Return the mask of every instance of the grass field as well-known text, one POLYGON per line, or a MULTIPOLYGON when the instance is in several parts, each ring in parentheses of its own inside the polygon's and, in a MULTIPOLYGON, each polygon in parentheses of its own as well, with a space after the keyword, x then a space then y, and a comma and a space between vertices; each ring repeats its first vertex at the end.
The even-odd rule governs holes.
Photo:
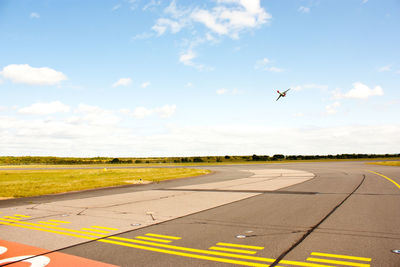
POLYGON ((136 169, 90 169, 68 170, 0 170, 0 198, 6 198, 25 197, 76 191, 90 189, 123 185, 146 182, 153 182, 202 175, 203 175, 211 172, 207 170, 182 168, 140 168, 136 169))
POLYGON ((378 165, 393 166, 400 166, 400 161, 381 161, 383 162, 379 162, 367 163, 370 164, 378 165))

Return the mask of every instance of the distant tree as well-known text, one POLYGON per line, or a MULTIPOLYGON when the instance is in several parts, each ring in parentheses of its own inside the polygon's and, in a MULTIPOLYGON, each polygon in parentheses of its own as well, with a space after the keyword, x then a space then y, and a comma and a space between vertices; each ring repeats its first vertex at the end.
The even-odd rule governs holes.
POLYGON ((193 160, 193 162, 204 162, 204 160, 200 157, 194 157, 193 160))
POLYGON ((283 159, 286 157, 284 155, 280 154, 275 154, 273 157, 273 159, 280 160, 278 159, 283 159))
POLYGON ((216 160, 216 162, 222 162, 222 158, 221 157, 217 157, 216 160))
POLYGON ((138 163, 142 163, 142 160, 137 159, 136 161, 135 159, 135 163, 140 164, 138 163))
POLYGON ((230 159, 231 158, 228 154, 227 156, 226 154, 225 159, 230 159))
POLYGON ((120 162, 119 158, 116 158, 112 159, 110 163, 114 164, 119 163, 120 163, 120 162))

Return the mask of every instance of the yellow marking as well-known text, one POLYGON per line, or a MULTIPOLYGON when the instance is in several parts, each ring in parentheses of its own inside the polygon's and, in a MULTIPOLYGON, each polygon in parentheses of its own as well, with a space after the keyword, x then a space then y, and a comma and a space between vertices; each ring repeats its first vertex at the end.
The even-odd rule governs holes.
POLYGON ((394 184, 400 189, 400 185, 393 180, 379 173, 372 171, 368 171, 370 172, 380 176, 388 180, 394 184))
POLYGON ((93 240, 98 239, 96 238, 86 236, 69 233, 68 233, 57 231, 46 229, 38 228, 24 225, 20 225, 12 223, 2 222, 0 220, 0 224, 2 224, 6 225, 19 227, 23 228, 36 230, 53 233, 64 235, 72 236, 75 237, 88 239, 93 240))
POLYGON ((70 222, 58 220, 54 220, 52 219, 48 221, 52 222, 59 223, 69 224, 70 222))
POLYGON ((166 240, 153 238, 140 236, 136 236, 136 238, 146 240, 158 242, 167 243, 173 242, 170 240, 166 240))
POLYGON ((41 221, 37 222, 40 223, 50 225, 58 225, 60 224, 49 222, 41 221))
POLYGON ((311 255, 316 256, 330 257, 346 259, 362 261, 369 261, 373 260, 371 258, 359 257, 343 255, 335 254, 331 254, 315 252, 312 252, 311 255))
POLYGON ((219 262, 235 264, 249 266, 263 267, 267 267, 270 265, 264 264, 235 260, 228 259, 208 256, 206 256, 194 254, 169 250, 150 247, 132 244, 121 242, 102 239, 99 240, 99 242, 109 243, 124 246, 131 247, 139 249, 146 250, 163 253, 186 257, 195 258, 199 259, 212 261, 219 262))
POLYGON ((170 239, 177 240, 181 239, 181 237, 177 237, 164 235, 156 234, 148 233, 144 235, 150 236, 164 238, 170 239))
POLYGON ((334 267, 336 266, 326 265, 324 263, 324 265, 312 263, 300 262, 296 261, 282 260, 278 262, 286 265, 293 265, 309 267, 334 267))
POLYGON ((352 266, 361 267, 369 267, 370 265, 371 264, 358 263, 348 262, 332 260, 323 259, 313 258, 309 257, 308 259, 307 257, 307 261, 311 261, 323 263, 328 263, 340 265, 352 266))
POLYGON ((243 245, 228 243, 224 243, 220 242, 215 245, 226 246, 233 247, 246 248, 251 249, 260 250, 264 249, 264 247, 256 246, 243 245))
MULTIPOLYGON (((27 225, 37 226, 47 228, 72 232, 84 234, 100 237, 108 237, 105 235, 98 234, 86 232, 64 228, 52 226, 43 225, 32 223, 19 221, 4 219, 0 218, 1 222, 0 220, 0 223, 2 223, 1 221, 4 221, 17 223, 27 225)), ((17 226, 18 226, 18 224, 12 224, 10 225, 17 226)))
POLYGON ((31 216, 22 215, 18 214, 14 214, 14 216, 26 218, 31 218, 31 216))
POLYGON ((99 226, 90 226, 93 228, 103 229, 108 230, 115 230, 115 231, 120 229, 114 228, 105 227, 99 226))
POLYGON ((213 247, 215 246, 211 247, 208 249, 223 251, 232 252, 248 254, 256 254, 256 251, 252 251, 236 249, 220 247, 213 247))
POLYGON ((96 229, 85 228, 81 228, 81 230, 91 231, 95 232, 104 233, 111 233, 109 231, 105 231, 96 229))
POLYGON ((20 220, 21 218, 9 216, 4 216, 2 217, 16 220, 20 220))

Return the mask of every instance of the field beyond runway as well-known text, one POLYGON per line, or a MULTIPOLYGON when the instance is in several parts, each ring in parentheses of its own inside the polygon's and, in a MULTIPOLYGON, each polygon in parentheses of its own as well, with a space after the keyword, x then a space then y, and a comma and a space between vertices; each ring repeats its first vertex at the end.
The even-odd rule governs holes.
POLYGON ((117 188, 111 188, 58 195, 6 200, 0 201, 0 265, 4 257, 23 256, 12 245, 28 246, 31 251, 46 251, 31 260, 49 258, 48 266, 59 257, 74 257, 71 261, 80 259, 96 266, 103 264, 122 266, 298 266, 321 267, 327 266, 392 267, 400 266, 400 255, 391 251, 400 248, 400 185, 400 168, 391 166, 368 165, 363 162, 316 162, 312 163, 214 166, 203 167, 214 171, 209 175, 192 178, 167 181, 154 184, 117 188))

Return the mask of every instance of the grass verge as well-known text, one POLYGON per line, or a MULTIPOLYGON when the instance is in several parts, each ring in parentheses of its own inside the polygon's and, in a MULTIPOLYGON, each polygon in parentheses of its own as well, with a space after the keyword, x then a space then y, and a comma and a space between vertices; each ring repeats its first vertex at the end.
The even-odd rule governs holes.
POLYGON ((400 161, 385 161, 381 162, 373 162, 367 164, 378 165, 393 166, 400 166, 400 161))
POLYGON ((140 168, 138 169, 90 169, 68 170, 0 170, 0 199, 14 197, 25 197, 59 193, 106 187, 132 184, 146 182, 152 182, 203 175, 211 172, 209 170, 199 169, 175 168, 140 168))

